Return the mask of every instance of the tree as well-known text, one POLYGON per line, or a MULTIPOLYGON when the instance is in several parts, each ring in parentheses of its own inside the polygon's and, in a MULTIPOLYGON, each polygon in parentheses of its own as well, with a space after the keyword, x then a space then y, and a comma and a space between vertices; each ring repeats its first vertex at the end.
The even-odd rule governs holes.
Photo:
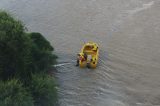
POLYGON ((47 75, 47 72, 49 68, 54 66, 53 65, 57 62, 56 61, 57 56, 52 53, 54 49, 46 39, 39 33, 27 33, 25 32, 23 24, 18 20, 14 19, 11 15, 7 14, 6 12, 0 11, 0 106, 33 106, 33 100, 29 93, 28 94, 29 91, 32 95, 34 99, 34 105, 43 106, 52 106, 57 105, 57 93, 56 89, 55 80, 51 77, 47 75), (39 76, 39 73, 43 74, 45 76, 39 76), (13 79, 15 78, 19 80, 19 81, 13 79), (27 90, 27 92, 25 88, 29 88, 27 90))
POLYGON ((6 80, 15 77, 20 79, 25 82, 26 82, 30 81, 32 73, 47 72, 47 71, 52 65, 56 63, 56 58, 58 58, 54 55, 52 53, 54 49, 46 39, 39 33, 27 33, 25 32, 23 24, 18 20, 15 19, 5 12, 0 12, 0 78, 4 80, 6 80))
POLYGON ((31 58, 30 54, 31 48, 31 43, 29 39, 29 37, 25 36, 24 29, 24 28, 21 22, 13 18, 8 14, 5 12, 0 12, 0 78, 4 80, 6 80, 15 76, 22 78, 30 79, 31 75, 29 74, 31 73, 29 69, 28 69, 31 63, 31 58))
POLYGON ((23 86, 22 88, 22 84, 18 81, 14 79, 12 79, 12 80, 4 82, 0 81, 0 106, 33 106, 33 97, 32 99, 30 92, 29 94, 23 86))
POLYGON ((31 39, 33 43, 32 49, 31 51, 33 62, 35 64, 32 64, 33 68, 33 70, 39 71, 39 73, 41 69, 42 72, 45 72, 56 63, 57 56, 53 54, 52 53, 54 49, 50 44, 40 33, 34 33, 36 32, 32 33, 28 34, 28 35, 31 39))
POLYGON ((30 85, 31 92, 33 96, 35 102, 35 106, 55 106, 59 105, 57 103, 57 91, 55 82, 54 78, 48 75, 36 74, 32 76, 33 78, 33 79, 30 85))

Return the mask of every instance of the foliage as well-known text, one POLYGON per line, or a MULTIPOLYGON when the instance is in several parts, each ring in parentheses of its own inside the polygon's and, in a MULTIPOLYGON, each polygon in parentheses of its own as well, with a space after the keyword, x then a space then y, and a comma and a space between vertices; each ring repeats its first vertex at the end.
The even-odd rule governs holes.
POLYGON ((0 106, 33 106, 33 100, 31 96, 25 89, 25 88, 22 87, 22 84, 17 81, 18 80, 13 79, 13 80, 5 82, 0 81, 0 106))
POLYGON ((17 20, 7 13, 2 11, 0 11, 0 106, 33 106, 34 101, 34 105, 41 106, 56 106, 57 102, 57 93, 56 89, 55 80, 51 77, 47 75, 47 72, 49 68, 53 66, 56 62, 57 56, 51 53, 55 50, 54 49, 46 39, 39 33, 27 33, 25 32, 23 24, 18 20, 17 20), (39 75, 39 73, 43 73, 45 75, 39 75), (20 79, 18 81, 12 78, 20 79), (29 88, 27 90, 27 92, 25 88, 29 88), (31 95, 28 93, 30 91, 31 95))
POLYGON ((33 62, 35 64, 31 64, 33 65, 33 70, 37 70, 40 71, 38 70, 44 71, 48 70, 51 66, 52 65, 56 63, 57 56, 52 54, 52 52, 54 49, 50 44, 40 33, 34 33, 36 32, 28 34, 31 39, 33 43, 32 50, 31 50, 33 62))
POLYGON ((34 32, 29 34, 30 38, 31 38, 38 48, 39 49, 45 51, 53 51, 54 49, 50 44, 40 33, 34 32))
POLYGON ((0 12, 0 78, 4 80, 6 80, 15 76, 20 77, 20 78, 30 79, 31 75, 30 74, 29 67, 31 63, 31 55, 30 57, 31 51, 31 43, 28 37, 24 35, 24 28, 20 21, 16 20, 13 18, 8 14, 4 12, 0 12))
POLYGON ((26 82, 30 81, 32 72, 33 73, 38 73, 42 71, 45 72, 54 64, 56 63, 56 58, 58 58, 54 55, 52 53, 54 49, 46 39, 39 33, 29 33, 29 34, 25 32, 24 27, 21 22, 13 18, 8 14, 4 12, 0 12, 0 78, 4 80, 11 79, 9 78, 15 77, 20 79, 26 82))
POLYGON ((53 77, 47 75, 37 74, 35 75, 33 75, 33 79, 31 83, 30 87, 33 97, 35 101, 35 105, 38 106, 57 106, 57 91, 55 81, 53 77))

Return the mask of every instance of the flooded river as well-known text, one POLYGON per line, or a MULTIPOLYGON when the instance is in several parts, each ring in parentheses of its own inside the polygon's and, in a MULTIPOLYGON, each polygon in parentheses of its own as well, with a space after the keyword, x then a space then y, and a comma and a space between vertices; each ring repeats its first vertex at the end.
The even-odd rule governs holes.
POLYGON ((59 84, 59 98, 60 106, 160 106, 160 0, 0 0, 0 9, 7 10, 24 23, 27 27, 29 31, 40 32, 48 39, 55 48, 55 53, 59 56, 58 63, 68 63, 57 68, 56 78, 59 84), (98 66, 96 69, 81 69, 75 66, 76 53, 79 52, 82 45, 88 41, 92 41, 97 42, 100 46, 100 58, 98 66))

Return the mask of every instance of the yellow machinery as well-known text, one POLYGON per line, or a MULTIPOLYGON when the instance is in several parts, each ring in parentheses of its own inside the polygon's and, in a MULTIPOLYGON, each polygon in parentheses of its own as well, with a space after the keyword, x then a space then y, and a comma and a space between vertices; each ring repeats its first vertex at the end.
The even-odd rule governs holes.
POLYGON ((89 68, 96 68, 98 61, 99 53, 99 49, 97 44, 93 42, 87 42, 89 43, 85 43, 82 48, 79 54, 83 59, 80 59, 79 62, 79 66, 82 67, 86 67, 87 66, 89 68))

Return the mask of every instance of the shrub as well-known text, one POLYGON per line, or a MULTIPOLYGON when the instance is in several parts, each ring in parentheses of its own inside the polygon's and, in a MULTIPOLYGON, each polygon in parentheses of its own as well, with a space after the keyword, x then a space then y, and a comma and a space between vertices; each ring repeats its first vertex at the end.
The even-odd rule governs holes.
POLYGON ((33 100, 31 96, 22 86, 23 85, 16 80, 15 79, 8 81, 4 82, 0 81, 0 106, 33 106, 33 100))
POLYGON ((33 32, 28 34, 34 43, 38 48, 39 49, 45 51, 52 51, 55 49, 49 44, 51 43, 47 41, 40 33, 37 32, 33 32))
POLYGON ((33 70, 40 72, 40 71, 45 72, 51 67, 52 67, 52 65, 56 63, 57 56, 53 54, 52 53, 54 49, 50 44, 40 33, 34 33, 36 32, 32 33, 28 34, 28 35, 31 39, 33 43, 31 51, 32 58, 33 64, 32 63, 33 70))
POLYGON ((26 84, 31 80, 31 74, 33 73, 46 72, 52 65, 56 63, 56 59, 57 57, 53 54, 52 53, 54 49, 46 39, 39 33, 27 33, 25 32, 23 24, 18 20, 15 19, 10 15, 5 12, 1 12, 0 10, 0 79, 5 80, 7 80, 14 77, 17 78, 21 80, 26 84))
POLYGON ((55 81, 53 77, 46 75, 42 75, 38 74, 40 75, 33 75, 33 76, 32 80, 33 79, 31 83, 30 88, 32 94, 35 102, 35 106, 57 106, 57 91, 55 81))
POLYGON ((23 25, 20 21, 15 19, 9 14, 5 12, 1 11, 0 12, 0 106, 32 106, 33 102, 32 98, 28 92, 22 87, 22 83, 24 87, 29 88, 28 90, 32 95, 33 96, 35 105, 40 106, 52 106, 57 105, 57 92, 55 87, 56 87, 54 79, 51 77, 46 75, 49 68, 56 63, 56 60, 57 56, 53 54, 52 53, 54 49, 46 39, 39 33, 26 33, 24 29, 25 29, 23 25), (18 79, 22 82, 21 83, 14 79, 10 81, 7 80, 14 78, 18 79), (44 73, 44 75, 35 75, 39 73, 44 73), (5 81, 6 82, 2 82, 1 80, 5 81), (32 74, 36 74, 34 75, 32 77, 32 74))
POLYGON ((5 12, 0 12, 0 78, 4 80, 7 80, 11 78, 16 76, 26 80, 30 79, 31 75, 31 70, 29 70, 29 67, 32 62, 31 61, 31 49, 32 45, 30 40, 29 37, 25 36, 24 29, 24 28, 21 22, 20 21, 15 19, 10 15, 5 12))

